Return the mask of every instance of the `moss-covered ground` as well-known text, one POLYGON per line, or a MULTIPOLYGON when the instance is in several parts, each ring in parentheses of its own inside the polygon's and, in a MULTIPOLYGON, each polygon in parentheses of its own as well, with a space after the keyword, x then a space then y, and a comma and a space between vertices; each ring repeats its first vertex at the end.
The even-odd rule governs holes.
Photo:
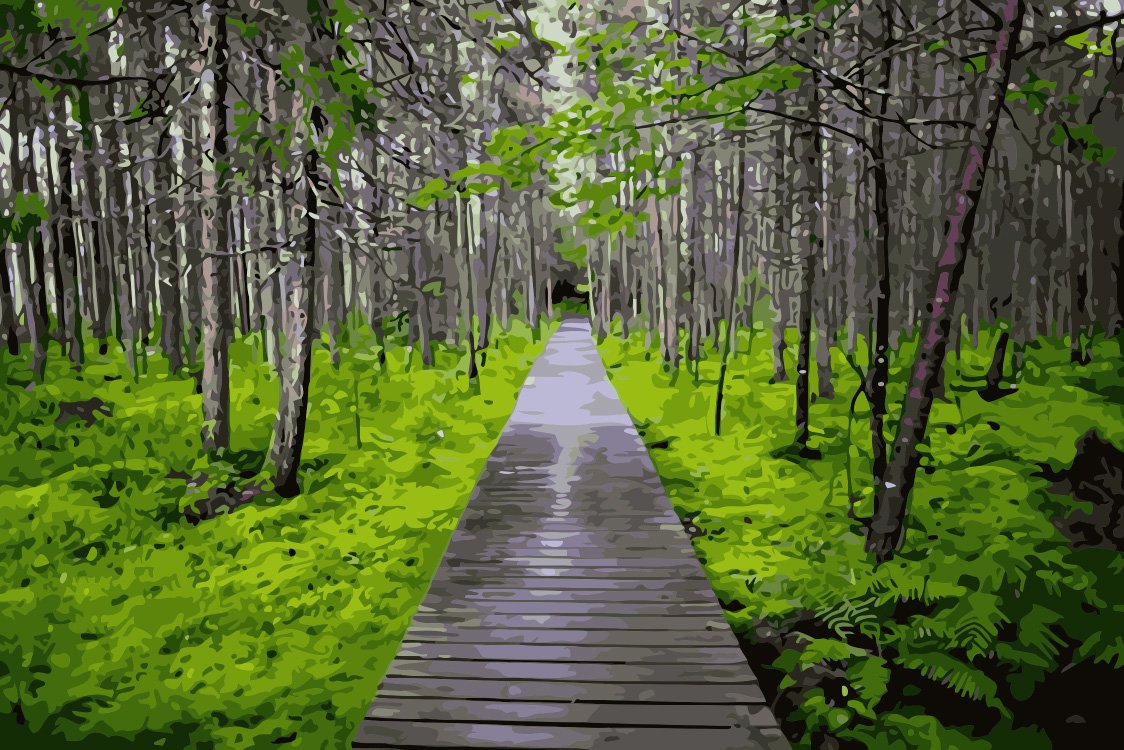
POLYGON ((201 406, 192 379, 168 376, 163 360, 153 355, 139 379, 129 374, 119 350, 93 359, 78 378, 54 349, 46 384, 30 389, 27 362, 7 359, 0 366, 0 569, 5 582, 0 605, 0 746, 48 748, 79 740, 82 747, 255 748, 279 744, 314 749, 346 747, 395 651, 546 333, 517 327, 494 343, 476 386, 467 383, 463 350, 437 345, 435 365, 426 369, 401 341, 389 348, 386 367, 379 366, 375 341, 356 336, 337 371, 323 349, 316 352, 301 495, 285 501, 267 492, 229 514, 191 526, 181 511, 217 485, 269 483, 263 468, 277 397, 277 381, 252 338, 234 343, 232 449, 217 461, 200 449, 201 406), (57 403, 96 397, 113 413, 86 427, 79 419, 57 427, 57 403))
MULTIPOLYGON (((1063 341, 1040 340, 1028 347, 1017 393, 989 403, 978 395, 994 343, 987 334, 948 368, 946 398, 936 403, 923 465, 912 499, 904 549, 893 561, 876 568, 863 548, 862 518, 871 514, 869 409, 860 396, 854 420, 848 410, 859 379, 836 349, 837 398, 812 405, 813 445, 823 453, 821 461, 801 459, 792 452, 794 387, 791 382, 770 384, 772 354, 767 330, 743 332, 731 364, 722 437, 712 435, 718 357, 712 348, 694 378, 691 371, 670 372, 640 337, 607 339, 600 347, 610 375, 641 431, 679 514, 698 528, 694 545, 735 630, 742 636, 799 747, 818 742, 827 734, 861 748, 995 748, 1090 747, 1081 732, 1103 720, 1114 721, 1110 685, 1100 684, 1124 664, 1124 559, 1115 549, 1075 548, 1053 522, 1074 510, 1073 498, 1053 491, 1041 465, 1063 468, 1073 459, 1076 440, 1090 428, 1119 446, 1124 445, 1124 395, 1120 340, 1099 341, 1090 366, 1074 367, 1063 341), (852 487, 860 499, 849 517, 852 487)), ((890 404, 900 403, 911 353, 908 341, 895 356, 890 404)))

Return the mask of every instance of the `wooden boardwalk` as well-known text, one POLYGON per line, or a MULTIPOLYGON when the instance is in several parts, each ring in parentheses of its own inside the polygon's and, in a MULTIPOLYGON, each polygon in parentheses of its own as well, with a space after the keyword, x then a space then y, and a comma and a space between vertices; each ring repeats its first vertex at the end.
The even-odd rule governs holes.
POLYGON ((614 750, 777 750, 788 747, 736 642, 635 429, 609 383, 584 320, 565 320, 535 365, 424 600, 353 743, 356 748, 610 748, 614 750))

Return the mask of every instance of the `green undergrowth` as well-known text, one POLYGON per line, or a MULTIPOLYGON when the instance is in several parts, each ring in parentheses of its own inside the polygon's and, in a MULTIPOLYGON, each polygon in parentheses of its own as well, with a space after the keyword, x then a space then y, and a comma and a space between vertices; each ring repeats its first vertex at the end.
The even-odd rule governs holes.
MULTIPOLYGON (((813 445, 822 452, 822 460, 801 459, 793 452, 793 383, 770 384, 772 354, 767 331, 742 332, 728 378, 723 436, 712 436, 718 357, 711 348, 695 376, 686 367, 673 375, 639 337, 607 339, 600 348, 615 386, 637 423, 678 513, 700 529, 694 544, 734 630, 741 635, 796 746, 818 745, 826 734, 847 746, 881 748, 1036 748, 1089 746, 1068 733, 1112 714, 1111 699, 1119 688, 1096 683, 1124 665, 1124 557, 1113 549, 1073 548, 1051 521, 1076 505, 1072 497, 1053 494, 1041 466, 1068 467, 1079 436, 1091 429, 1124 447, 1124 396, 1119 339, 1097 342, 1090 366, 1074 367, 1064 342, 1043 340, 1029 346, 1017 393, 989 403, 978 395, 994 344, 987 335, 948 370, 945 399, 936 402, 923 464, 911 502, 904 549, 893 561, 876 568, 863 549, 862 521, 849 517, 850 481, 859 497, 854 513, 860 520, 871 513, 869 409, 860 396, 854 421, 848 410, 859 379, 834 348, 837 397, 812 404, 813 445)), ((905 342, 895 357, 890 394, 892 405, 901 402, 912 344, 905 342)))
POLYGON ((233 448, 220 460, 204 458, 200 448, 201 404, 191 379, 169 376, 160 357, 150 357, 147 373, 134 381, 117 350, 91 360, 79 379, 53 349, 47 383, 27 391, 27 362, 0 358, 0 569, 8 585, 0 596, 0 731, 4 746, 50 747, 80 740, 83 747, 256 748, 281 743, 313 749, 347 746, 431 578, 478 474, 514 404, 518 389, 546 333, 517 326, 494 343, 476 387, 467 383, 463 350, 436 344, 434 366, 427 368, 401 342, 389 348, 386 368, 379 368, 373 337, 355 334, 339 370, 333 369, 324 348, 316 350, 301 495, 285 501, 271 494, 263 464, 271 433, 278 383, 254 338, 236 341, 232 349, 233 448), (229 481, 266 484, 266 493, 230 513, 191 527, 181 509, 229 481), (87 428, 79 421, 56 427, 57 403, 96 397, 113 412, 87 428))

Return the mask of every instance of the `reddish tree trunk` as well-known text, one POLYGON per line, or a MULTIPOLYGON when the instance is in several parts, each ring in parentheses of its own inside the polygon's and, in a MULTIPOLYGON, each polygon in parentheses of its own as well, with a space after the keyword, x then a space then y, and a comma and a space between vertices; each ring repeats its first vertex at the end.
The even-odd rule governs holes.
POLYGON ((919 445, 925 438, 932 404, 949 341, 956 296, 968 253, 1004 97, 1009 80, 1025 9, 1024 0, 1005 0, 999 10, 1003 23, 990 54, 979 97, 974 123, 959 172, 960 177, 945 224, 945 234, 936 267, 933 287, 922 323, 918 354, 911 373, 891 458, 881 484, 876 490, 874 511, 868 530, 866 547, 880 562, 890 559, 903 542, 907 503, 920 461, 919 445))

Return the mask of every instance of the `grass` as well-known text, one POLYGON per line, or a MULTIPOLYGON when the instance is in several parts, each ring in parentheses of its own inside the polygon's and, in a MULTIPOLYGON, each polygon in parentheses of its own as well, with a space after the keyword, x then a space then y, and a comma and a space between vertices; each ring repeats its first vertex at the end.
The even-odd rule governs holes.
MULTIPOLYGON (((895 560, 876 568, 864 550, 861 524, 848 516, 850 480, 860 497, 855 511, 860 518, 871 514, 869 430, 862 398, 854 421, 847 408, 859 382, 836 349, 837 399, 812 405, 813 444, 824 453, 821 461, 799 459, 792 451, 794 394, 792 382, 770 385, 771 353, 767 331, 742 332, 730 372, 722 437, 711 434, 719 355, 710 350, 695 379, 687 370, 671 374, 640 337, 607 339, 600 348, 613 381, 652 451, 654 462, 678 512, 702 530, 693 543, 732 624, 759 663, 761 678, 778 697, 777 709, 797 747, 809 747, 826 733, 864 747, 1036 748, 1112 715, 1108 687, 1095 684, 1124 664, 1124 592, 1118 582, 1124 563, 1115 549, 1073 548, 1052 521, 1074 507, 1073 499, 1052 494, 1039 465, 1067 466, 1078 437, 1091 428, 1117 445, 1124 445, 1124 395, 1121 391, 1121 341, 1100 341, 1088 368, 1071 367, 1064 342, 1042 340, 1030 347, 1018 393, 990 403, 976 393, 991 357, 988 335, 949 372, 948 400, 936 402, 925 459, 911 502, 905 548, 895 560)), ((894 359, 890 404, 900 403, 913 346, 907 341, 894 359)))
POLYGON ((283 742, 302 748, 343 747, 350 741, 426 588, 479 473, 514 403, 518 389, 542 341, 518 325, 495 342, 476 388, 464 378, 464 352, 439 344, 431 369, 403 346, 389 349, 386 370, 380 371, 371 339, 355 340, 337 372, 320 349, 316 351, 302 494, 285 502, 268 493, 229 514, 191 527, 180 511, 218 483, 259 480, 277 398, 277 381, 252 338, 233 344, 233 446, 221 461, 209 460, 200 451, 201 404, 191 381, 167 375, 162 359, 151 357, 147 374, 134 381, 119 352, 93 359, 78 378, 54 351, 47 383, 28 391, 26 362, 0 359, 0 570, 9 584, 0 599, 0 735, 19 746, 50 747, 80 740, 83 747, 256 748, 283 742), (57 401, 101 397, 113 413, 87 428, 77 421, 56 427, 57 401), (208 475, 199 489, 166 476, 170 470, 208 475))

